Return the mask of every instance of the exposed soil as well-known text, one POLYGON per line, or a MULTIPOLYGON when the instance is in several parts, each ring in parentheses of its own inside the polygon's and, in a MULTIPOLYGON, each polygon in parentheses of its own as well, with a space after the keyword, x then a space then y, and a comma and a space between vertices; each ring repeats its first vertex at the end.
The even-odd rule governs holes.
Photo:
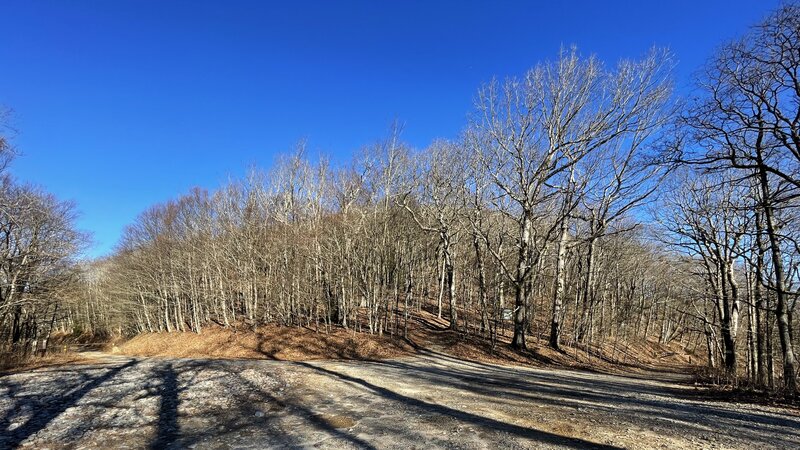
POLYGON ((383 361, 332 361, 292 362, 257 360, 134 358, 96 354, 95 364, 54 367, 0 376, 0 448, 310 448, 652 448, 800 448, 800 419, 794 410, 715 401, 697 395, 696 388, 661 379, 660 373, 636 378, 577 371, 503 366, 467 361, 424 350, 419 355, 383 361))
POLYGON ((21 361, 15 361, 11 355, 0 354, 0 374, 20 372, 47 367, 60 366, 67 364, 73 364, 85 362, 88 363, 91 359, 80 353, 69 352, 67 353, 53 353, 43 357, 37 356, 21 361))
POLYGON ((254 330, 250 327, 233 328, 207 327, 202 332, 144 333, 112 348, 113 352, 133 356, 154 356, 192 358, 268 359, 285 361, 334 360, 375 360, 414 355, 417 349, 430 349, 467 360, 498 364, 525 365, 537 367, 551 366, 598 371, 606 373, 635 373, 659 371, 690 373, 695 370, 690 355, 679 344, 661 345, 654 342, 614 345, 613 341, 606 344, 592 347, 565 347, 562 352, 551 349, 545 341, 529 336, 529 351, 519 352, 510 349, 511 330, 504 330, 493 344, 486 335, 477 334, 467 335, 449 330, 447 320, 425 311, 414 313, 409 323, 407 339, 402 337, 402 328, 393 335, 387 332, 380 336, 336 327, 318 329, 264 325, 254 330))
POLYGON ((191 332, 155 333, 141 334, 115 348, 111 351, 133 356, 156 356, 255 359, 267 359, 288 361, 330 359, 352 359, 363 360, 390 358, 410 354, 414 348, 403 340, 394 339, 387 335, 381 336, 355 332, 341 328, 333 328, 327 332, 323 329, 319 331, 301 327, 285 327, 273 325, 266 325, 253 330, 249 328, 239 329, 215 327, 208 327, 199 334, 191 332))
POLYGON ((605 344, 588 347, 564 345, 561 351, 553 350, 545 339, 528 336, 528 351, 522 352, 510 349, 512 335, 510 329, 501 330, 495 343, 483 335, 467 335, 447 330, 448 321, 423 311, 414 317, 414 325, 409 327, 411 341, 416 343, 418 347, 431 349, 467 360, 498 364, 525 365, 537 367, 558 367, 621 374, 659 372, 669 372, 693 373, 695 369, 691 354, 677 342, 665 345, 650 341, 631 344, 616 343, 612 340, 605 344))

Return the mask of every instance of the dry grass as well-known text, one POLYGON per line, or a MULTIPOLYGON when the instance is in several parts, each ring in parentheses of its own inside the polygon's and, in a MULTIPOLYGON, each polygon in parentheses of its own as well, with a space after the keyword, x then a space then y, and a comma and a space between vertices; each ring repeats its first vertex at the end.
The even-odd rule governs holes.
POLYGON ((356 425, 356 421, 351 418, 352 417, 341 415, 323 415, 321 418, 323 421, 333 428, 350 428, 356 425))
POLYGON ((148 333, 139 335, 113 348, 114 352, 138 356, 162 356, 196 358, 224 358, 267 359, 293 361, 328 359, 371 360, 399 357, 415 353, 414 346, 442 352, 462 359, 488 363, 537 366, 551 366, 598 371, 606 373, 624 373, 652 371, 688 372, 695 368, 689 364, 689 355, 677 344, 666 346, 651 341, 615 346, 610 343, 589 348, 566 347, 561 351, 552 350, 545 341, 532 337, 528 338, 529 351, 517 352, 510 348, 511 331, 499 336, 494 346, 487 337, 480 335, 465 335, 447 329, 448 321, 429 312, 415 312, 409 324, 409 342, 396 337, 372 335, 334 327, 329 333, 306 328, 266 325, 253 330, 249 328, 239 329, 216 327, 205 328, 200 334, 190 332, 174 333, 148 333))
POLYGON ((49 354, 45 356, 31 356, 22 360, 7 354, 0 354, 0 373, 11 373, 27 371, 54 366, 59 366, 67 364, 90 363, 93 359, 78 353, 68 352, 66 353, 59 353, 49 354))
POLYGON ((416 313, 414 326, 410 326, 410 339, 419 346, 433 348, 447 354, 463 359, 498 364, 517 364, 533 366, 555 366, 567 368, 591 370, 607 373, 638 373, 650 371, 693 372, 696 367, 691 365, 688 353, 678 344, 663 345, 652 341, 615 345, 611 343, 600 345, 594 345, 589 348, 564 346, 560 352, 550 348, 547 342, 532 336, 527 336, 528 350, 521 353, 510 348, 511 336, 510 330, 499 336, 494 346, 487 337, 479 335, 464 335, 447 329, 448 321, 428 312, 416 313))
POLYGON ((254 330, 239 330, 216 327, 205 328, 200 334, 190 332, 176 333, 148 333, 139 335, 117 347, 119 352, 130 355, 151 356, 262 359, 284 360, 288 361, 330 359, 385 359, 409 354, 412 350, 411 346, 400 340, 385 336, 370 335, 337 328, 328 333, 320 332, 305 328, 267 325, 254 330))

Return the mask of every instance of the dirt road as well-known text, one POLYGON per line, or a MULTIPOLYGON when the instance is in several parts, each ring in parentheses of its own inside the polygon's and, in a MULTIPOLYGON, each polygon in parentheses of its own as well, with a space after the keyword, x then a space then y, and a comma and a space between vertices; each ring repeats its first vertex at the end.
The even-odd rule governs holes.
POLYGON ((138 359, 101 355, 95 364, 62 366, 0 377, 0 448, 357 448, 747 448, 800 448, 800 418, 795 413, 770 407, 700 401, 692 388, 669 382, 579 372, 503 367, 462 361, 430 352, 422 356, 379 362, 322 362, 300 363, 256 360, 138 359))

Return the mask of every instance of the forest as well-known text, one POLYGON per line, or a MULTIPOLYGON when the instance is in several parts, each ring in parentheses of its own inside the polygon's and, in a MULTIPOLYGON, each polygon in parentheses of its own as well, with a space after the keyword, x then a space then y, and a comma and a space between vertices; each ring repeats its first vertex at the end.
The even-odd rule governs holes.
POLYGON ((403 122, 392 123, 383 139, 355 151, 349 162, 335 163, 300 142, 267 169, 252 168, 246 176, 213 190, 198 188, 144 211, 128 226, 112 254, 92 261, 82 256, 90 237, 74 224, 80 207, 12 176, 15 156, 10 114, 0 116, 0 356, 22 360, 46 353, 54 333, 92 336, 99 339, 162 331, 202 333, 209 327, 256 327, 266 324, 311 328, 322 334, 336 328, 403 339, 414 316, 424 309, 448 321, 451 333, 478 337, 521 353, 540 341, 556 350, 652 340, 664 344, 678 342, 723 382, 792 397, 798 392, 796 313, 800 276, 800 5, 786 4, 718 50, 698 72, 691 96, 680 96, 675 88, 676 55, 663 48, 611 64, 569 46, 520 75, 490 80, 478 89, 461 135, 416 150, 403 141, 403 122))

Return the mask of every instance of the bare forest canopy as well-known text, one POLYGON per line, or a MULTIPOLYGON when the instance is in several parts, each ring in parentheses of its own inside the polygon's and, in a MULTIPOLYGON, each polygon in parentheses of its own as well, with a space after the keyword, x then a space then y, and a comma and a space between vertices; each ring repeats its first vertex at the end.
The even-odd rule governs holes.
POLYGON ((693 100, 681 100, 672 90, 673 56, 662 48, 612 66, 568 48, 520 76, 482 85, 463 135, 416 151, 402 142, 401 126, 393 126, 386 139, 361 150, 347 164, 333 166, 323 158, 311 158, 301 144, 266 172, 256 171, 215 191, 196 190, 143 212, 127 229, 113 255, 85 263, 78 258, 85 237, 74 228, 74 206, 14 180, 5 169, 13 154, 9 141, 0 140, 3 169, 0 190, 0 350, 11 356, 45 351, 52 332, 105 336, 161 331, 201 331, 210 326, 278 324, 328 330, 334 327, 403 337, 418 310, 425 309, 447 319, 453 333, 477 335, 495 342, 504 321, 513 329, 512 348, 524 353, 530 339, 543 340, 555 349, 608 342, 679 341, 730 382, 745 381, 761 388, 796 393, 798 335, 793 328, 800 281, 800 223, 797 219, 800 180, 800 7, 788 4, 717 52, 701 74, 693 100))

